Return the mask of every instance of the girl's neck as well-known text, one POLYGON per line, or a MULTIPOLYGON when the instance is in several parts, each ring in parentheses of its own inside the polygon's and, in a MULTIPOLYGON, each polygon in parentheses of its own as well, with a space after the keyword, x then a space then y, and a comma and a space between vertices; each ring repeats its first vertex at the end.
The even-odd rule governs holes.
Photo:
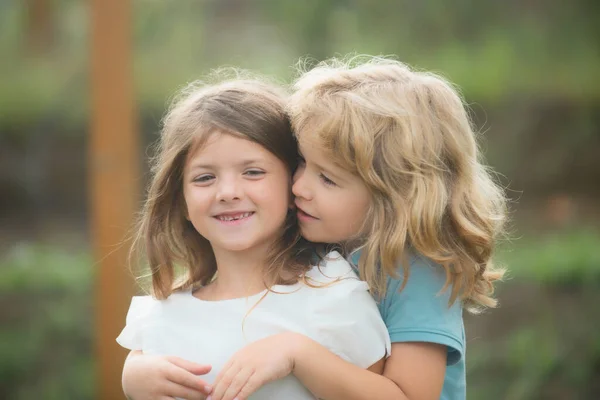
POLYGON ((267 253, 268 249, 253 249, 253 251, 236 252, 214 249, 217 267, 217 275, 215 280, 211 283, 197 292, 198 296, 205 300, 222 300, 247 297, 261 292, 266 289, 264 281, 264 270, 266 263, 267 253))

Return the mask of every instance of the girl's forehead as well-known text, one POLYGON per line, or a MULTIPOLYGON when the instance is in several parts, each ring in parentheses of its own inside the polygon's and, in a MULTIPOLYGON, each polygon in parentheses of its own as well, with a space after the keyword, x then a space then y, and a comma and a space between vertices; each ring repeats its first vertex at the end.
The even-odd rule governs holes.
POLYGON ((254 165, 259 165, 270 168, 281 168, 287 171, 288 169, 283 161, 261 144, 239 134, 230 134, 226 132, 217 132, 206 138, 201 145, 196 145, 195 151, 192 150, 188 153, 184 169, 189 172, 201 168, 226 168, 233 167, 237 168, 248 167, 254 165))
POLYGON ((224 136, 229 136, 241 139, 245 138, 240 134, 231 132, 216 128, 211 129, 197 132, 191 139, 187 154, 187 162, 193 157, 200 153, 208 146, 215 143, 218 139, 224 136))

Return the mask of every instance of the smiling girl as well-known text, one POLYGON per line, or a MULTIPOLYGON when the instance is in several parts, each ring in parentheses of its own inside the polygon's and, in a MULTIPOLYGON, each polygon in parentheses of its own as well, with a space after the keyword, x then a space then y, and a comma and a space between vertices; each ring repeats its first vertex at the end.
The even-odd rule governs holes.
MULTIPOLYGON (((139 380, 124 380, 124 392, 133 399, 174 398, 201 398, 212 391, 211 384, 236 352, 251 343, 261 346, 265 339, 284 332, 308 337, 354 365, 380 372, 383 359, 389 351, 389 336, 366 284, 359 280, 349 264, 334 251, 319 266, 310 265, 315 250, 300 238, 291 192, 291 175, 297 165, 297 147, 285 109, 285 98, 275 87, 255 79, 236 79, 212 85, 197 83, 187 88, 174 104, 165 118, 147 199, 142 215, 137 241, 149 265, 152 277, 152 296, 134 297, 128 314, 126 326, 116 341, 131 351, 130 364, 141 358, 155 363, 139 380)), ((287 373, 289 367, 264 356, 259 374, 248 373, 244 379, 264 381, 262 374, 268 375, 270 382, 258 389, 252 399, 315 399, 314 395, 294 376, 287 373)), ((269 340, 269 346, 285 346, 269 340)))

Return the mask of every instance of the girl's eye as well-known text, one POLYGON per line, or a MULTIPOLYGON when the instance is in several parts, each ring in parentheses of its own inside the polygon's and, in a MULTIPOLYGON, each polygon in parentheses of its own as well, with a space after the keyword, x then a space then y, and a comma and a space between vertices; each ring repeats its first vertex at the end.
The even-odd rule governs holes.
POLYGON ((265 172, 261 170, 252 169, 245 172, 244 174, 251 177, 257 177, 261 176, 265 174, 265 172))
POLYGON ((207 175, 202 175, 194 178, 193 181, 193 182, 198 183, 207 183, 214 179, 214 176, 209 174, 205 174, 207 175))
POLYGON ((319 176, 321 180, 322 180, 325 185, 330 186, 337 186, 335 182, 330 179, 322 173, 320 173, 319 176))

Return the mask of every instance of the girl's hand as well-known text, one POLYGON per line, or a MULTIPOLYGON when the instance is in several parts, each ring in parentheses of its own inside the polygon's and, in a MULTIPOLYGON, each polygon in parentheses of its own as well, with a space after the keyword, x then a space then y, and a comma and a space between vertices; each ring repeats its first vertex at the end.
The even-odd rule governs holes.
POLYGON ((188 400, 204 400, 211 390, 210 386, 196 375, 206 375, 211 369, 210 365, 201 365, 173 356, 159 356, 145 355, 137 350, 130 353, 124 365, 122 380, 123 389, 126 396, 134 400, 164 400, 176 397, 188 400))
POLYGON ((253 393, 265 384, 284 377, 292 373, 294 366, 295 353, 298 349, 303 337, 297 333, 287 332, 265 338, 250 344, 234 354, 218 375, 214 383, 212 393, 206 400, 245 400, 253 393))

